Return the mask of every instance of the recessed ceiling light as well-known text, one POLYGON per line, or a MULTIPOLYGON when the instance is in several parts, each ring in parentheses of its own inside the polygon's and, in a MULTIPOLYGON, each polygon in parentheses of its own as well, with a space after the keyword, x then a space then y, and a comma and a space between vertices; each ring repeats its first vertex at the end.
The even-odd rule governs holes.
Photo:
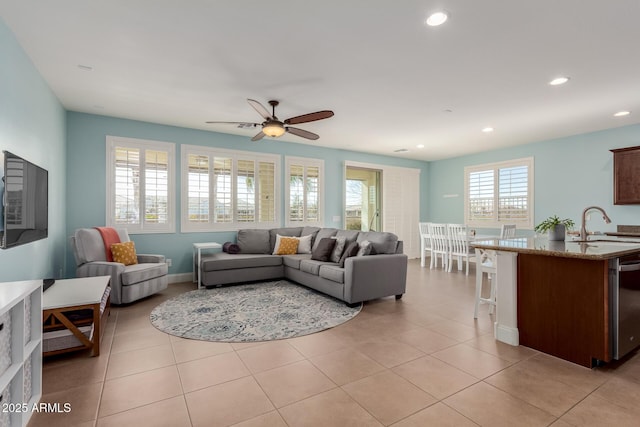
POLYGON ((620 111, 614 114, 615 117, 619 117, 626 116, 630 114, 630 111, 620 111))
POLYGON ((420 149, 422 149, 426 146, 423 144, 418 144, 416 147, 420 149))
POLYGON ((563 77, 559 77, 555 78, 549 82, 549 84, 555 86, 564 84, 568 82, 570 78, 562 76, 563 77))
POLYGON ((437 26, 441 25, 448 20, 448 13, 444 11, 439 11, 432 14, 427 18, 426 23, 427 25, 432 26, 437 26))
POLYGON ((494 128, 490 127, 486 127, 482 129, 482 132, 487 133, 493 132, 494 130, 494 128))
POLYGON ((76 66, 78 67, 78 68, 84 71, 93 71, 93 67, 85 65, 80 64, 76 66))

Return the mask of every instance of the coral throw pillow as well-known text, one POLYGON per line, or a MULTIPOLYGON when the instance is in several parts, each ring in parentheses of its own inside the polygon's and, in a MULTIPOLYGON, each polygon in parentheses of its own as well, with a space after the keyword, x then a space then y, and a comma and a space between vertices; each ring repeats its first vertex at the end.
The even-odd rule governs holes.
POLYGON ((121 263, 125 265, 130 265, 137 264, 137 257, 135 247, 133 240, 128 242, 120 243, 116 243, 111 245, 111 250, 114 262, 121 263))
POLYGON ((298 249, 299 239, 295 237, 285 237, 281 236, 280 239, 279 245, 276 252, 277 255, 291 255, 296 254, 298 249))

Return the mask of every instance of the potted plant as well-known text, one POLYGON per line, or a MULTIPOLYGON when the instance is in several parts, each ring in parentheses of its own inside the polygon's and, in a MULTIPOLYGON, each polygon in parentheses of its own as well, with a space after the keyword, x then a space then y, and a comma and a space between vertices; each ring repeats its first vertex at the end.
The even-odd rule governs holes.
POLYGON ((536 226, 535 226, 534 230, 539 233, 548 233, 548 239, 556 241, 565 239, 565 235, 566 229, 571 230, 575 225, 574 221, 568 218, 560 219, 557 215, 553 215, 542 222, 536 226))

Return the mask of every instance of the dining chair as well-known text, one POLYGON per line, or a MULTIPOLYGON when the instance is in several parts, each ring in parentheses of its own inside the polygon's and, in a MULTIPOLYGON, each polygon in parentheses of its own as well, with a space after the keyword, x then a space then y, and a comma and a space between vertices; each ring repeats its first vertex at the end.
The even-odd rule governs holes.
POLYGON ((496 259, 497 255, 495 250, 475 248, 476 266, 476 290, 474 314, 474 318, 478 318, 478 311, 480 303, 485 303, 490 305, 489 310, 489 314, 493 314, 496 306, 496 291, 495 280, 492 280, 492 275, 497 274, 496 263, 496 259), (488 279, 490 286, 489 297, 482 297, 483 279, 484 273, 487 273, 488 279))
POLYGON ((425 267, 425 258, 428 252, 431 257, 431 242, 429 232, 429 223, 425 222, 420 222, 419 225, 420 238, 421 256, 421 267, 425 267))
POLYGON ((507 238, 515 238, 516 236, 516 225, 514 224, 503 224, 501 227, 500 238, 504 239, 507 238))
POLYGON ((475 254, 474 252, 470 252, 469 241, 467 229, 467 226, 463 224, 447 224, 447 232, 449 247, 449 255, 448 272, 451 272, 454 258, 458 259, 457 260, 458 271, 462 271, 462 260, 466 260, 466 276, 469 272, 469 258, 475 254))
POLYGON ((431 243, 431 255, 430 270, 438 266, 438 255, 441 259, 443 268, 446 269, 448 260, 449 249, 446 224, 436 223, 429 223, 428 227, 431 243))

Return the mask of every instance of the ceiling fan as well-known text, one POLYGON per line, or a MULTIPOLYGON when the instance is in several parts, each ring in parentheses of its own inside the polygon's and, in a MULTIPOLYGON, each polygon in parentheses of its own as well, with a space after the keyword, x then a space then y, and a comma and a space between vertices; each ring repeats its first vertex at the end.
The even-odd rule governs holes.
POLYGON ((266 120, 261 123, 234 122, 212 121, 208 121, 205 123, 214 124, 237 124, 240 128, 262 126, 261 131, 252 138, 251 141, 257 141, 266 136, 274 137, 280 137, 286 132, 304 138, 312 140, 317 140, 320 135, 298 128, 288 125, 305 123, 329 118, 334 115, 333 111, 328 110, 324 110, 292 117, 281 122, 275 114, 275 107, 279 105, 279 102, 275 100, 270 100, 269 103, 272 107, 272 114, 258 101, 251 99, 247 99, 248 103, 266 120))

